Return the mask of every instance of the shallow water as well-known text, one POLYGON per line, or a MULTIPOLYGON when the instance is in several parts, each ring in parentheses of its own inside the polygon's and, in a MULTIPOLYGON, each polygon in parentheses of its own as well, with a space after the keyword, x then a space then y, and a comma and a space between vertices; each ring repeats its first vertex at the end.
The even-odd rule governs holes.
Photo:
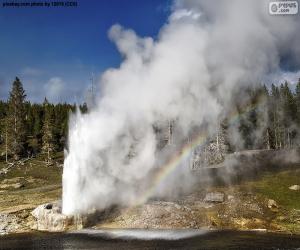
POLYGON ((77 232, 60 234, 42 233, 0 236, 0 249, 93 249, 116 249, 120 250, 125 249, 273 249, 294 249, 300 250, 300 235, 292 235, 256 232, 226 231, 181 230, 85 230, 77 232))

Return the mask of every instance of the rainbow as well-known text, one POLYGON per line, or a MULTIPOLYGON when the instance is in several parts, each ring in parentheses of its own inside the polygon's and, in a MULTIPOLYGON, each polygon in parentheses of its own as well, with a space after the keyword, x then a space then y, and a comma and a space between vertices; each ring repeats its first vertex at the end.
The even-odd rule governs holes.
POLYGON ((194 140, 190 142, 185 144, 178 153, 172 156, 163 167, 160 168, 160 169, 155 175, 149 189, 144 193, 142 195, 138 200, 137 205, 145 203, 155 192, 157 188, 163 181, 168 176, 178 168, 179 168, 180 164, 180 163, 189 158, 194 149, 201 145, 204 145, 206 141, 207 137, 205 134, 199 134, 194 140))
POLYGON ((227 116, 229 117, 228 121, 229 125, 233 124, 239 121, 241 117, 242 116, 254 110, 261 105, 267 104, 266 103, 267 99, 265 97, 261 96, 262 97, 258 97, 258 101, 255 103, 251 103, 247 105, 244 108, 243 106, 240 113, 238 110, 234 110, 227 116))
MULTIPOLYGON (((208 136, 207 132, 206 134, 202 132, 198 135, 191 141, 183 145, 181 149, 175 155, 171 156, 169 160, 157 171, 149 187, 145 192, 140 195, 135 204, 135 205, 139 205, 143 204, 154 194, 157 189, 161 184, 168 176, 179 168, 182 162, 188 159, 191 155, 191 154, 197 147, 202 146, 206 143, 208 136)), ((255 104, 251 103, 246 106, 242 108, 242 112, 235 110, 231 112, 228 116, 229 117, 228 122, 229 125, 234 124, 240 120, 241 116, 250 112, 256 109, 260 105, 266 103, 266 98, 260 97, 255 104)))

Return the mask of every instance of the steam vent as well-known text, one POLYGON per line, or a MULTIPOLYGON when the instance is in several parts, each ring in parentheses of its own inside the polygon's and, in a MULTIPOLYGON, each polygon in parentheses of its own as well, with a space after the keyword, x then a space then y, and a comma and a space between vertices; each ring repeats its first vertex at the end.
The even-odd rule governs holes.
POLYGON ((36 220, 36 229, 41 231, 58 232, 65 231, 71 229, 80 229, 84 227, 88 222, 89 215, 83 216, 79 215, 75 216, 66 216, 61 213, 62 209, 62 205, 61 201, 55 201, 55 202, 43 204, 34 209, 31 213, 36 220))

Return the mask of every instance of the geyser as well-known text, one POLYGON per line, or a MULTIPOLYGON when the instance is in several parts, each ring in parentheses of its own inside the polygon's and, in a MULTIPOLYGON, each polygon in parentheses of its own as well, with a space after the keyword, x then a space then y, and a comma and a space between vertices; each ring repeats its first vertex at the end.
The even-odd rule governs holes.
POLYGON ((268 1, 241 1, 237 0, 228 2, 220 1, 188 0, 174 2, 168 21, 161 29, 157 39, 138 37, 134 31, 125 29, 118 24, 111 27, 109 36, 125 59, 118 69, 107 69, 101 79, 101 93, 94 108, 87 114, 78 113, 71 118, 69 132, 69 145, 64 164, 63 181, 63 213, 67 215, 85 213, 92 209, 102 209, 115 204, 134 205, 146 192, 148 198, 152 195, 167 195, 183 188, 188 188, 196 181, 186 165, 188 161, 176 162, 179 166, 164 183, 153 187, 153 173, 163 167, 173 155, 179 153, 181 147, 196 127, 203 127, 207 137, 218 129, 219 121, 230 105, 233 91, 248 84, 258 83, 270 74, 281 70, 279 64, 284 45, 285 55, 292 51, 298 18, 273 17, 268 14, 268 1), (172 145, 159 150, 154 124, 175 121, 172 145))

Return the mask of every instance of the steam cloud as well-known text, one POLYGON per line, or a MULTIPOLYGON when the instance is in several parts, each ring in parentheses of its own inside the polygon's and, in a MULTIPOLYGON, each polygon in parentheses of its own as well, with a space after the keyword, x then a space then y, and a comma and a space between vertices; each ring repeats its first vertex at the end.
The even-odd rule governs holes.
MULTIPOLYGON (((268 1, 220 1, 189 0, 185 1, 175 1, 167 23, 162 27, 156 40, 150 37, 141 38, 132 30, 125 29, 116 23, 109 31, 109 36, 125 59, 118 69, 108 69, 101 77, 101 95, 97 101, 96 107, 87 114, 77 114, 71 118, 69 136, 69 147, 64 164, 63 183, 63 214, 83 213, 93 208, 102 209, 114 204, 133 204, 136 200, 149 186, 149 180, 152 172, 157 169, 177 150, 176 146, 163 150, 157 150, 157 139, 152 126, 157 123, 172 120, 176 121, 175 145, 180 145, 195 126, 206 126, 209 133, 214 133, 223 114, 230 105, 233 91, 243 86, 260 82, 268 75, 280 71, 281 56, 295 53, 297 27, 299 30, 299 18, 290 16, 269 16, 268 11, 268 1)), ((182 171, 157 192, 163 193, 176 190, 180 185, 188 186, 192 177, 183 165, 182 171), (180 181, 174 180, 180 176, 180 181)))

